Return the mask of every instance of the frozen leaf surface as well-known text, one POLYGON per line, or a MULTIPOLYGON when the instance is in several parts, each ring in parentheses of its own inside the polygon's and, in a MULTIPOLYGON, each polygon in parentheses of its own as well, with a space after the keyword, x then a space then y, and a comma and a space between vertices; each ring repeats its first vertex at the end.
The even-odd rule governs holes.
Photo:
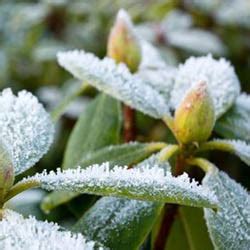
MULTIPOLYGON (((15 249, 16 250, 64 250, 70 249, 81 250, 92 250, 95 246, 95 242, 91 241, 87 242, 84 237, 80 234, 73 234, 68 231, 61 231, 60 227, 57 224, 39 221, 37 221, 34 217, 30 217, 26 219, 21 215, 17 213, 10 210, 4 210, 4 218, 0 222, 0 248, 3 250, 15 249)), ((102 248, 96 248, 99 249, 104 249, 102 248)))
POLYGON ((234 250, 239 249, 246 250, 250 248, 250 197, 246 190, 239 184, 234 181, 224 172, 220 172, 216 169, 210 173, 204 178, 203 183, 215 192, 218 198, 219 202, 219 210, 216 212, 210 209, 204 209, 205 217, 211 238, 214 245, 215 249, 226 250, 234 250))
POLYGON ((25 182, 36 182, 43 188, 49 190, 64 190, 82 193, 87 193, 108 196, 115 196, 142 200, 164 202, 174 203, 200 207, 216 207, 217 202, 216 198, 210 190, 201 186, 194 180, 191 181, 186 173, 177 177, 173 177, 169 171, 165 173, 164 169, 159 168, 157 165, 153 166, 146 165, 141 169, 127 169, 127 167, 110 167, 109 163, 104 163, 100 165, 96 164, 85 169, 69 169, 62 172, 59 168, 56 173, 52 171, 48 174, 45 172, 23 180, 25 182))
POLYGON ((175 79, 175 83, 174 88, 172 92, 171 99, 171 103, 173 108, 177 107, 184 97, 188 90, 198 82, 202 81, 206 82, 210 91, 214 102, 216 114, 217 117, 221 116, 226 111, 230 108, 239 94, 240 90, 240 84, 233 67, 231 66, 229 62, 222 58, 216 61, 211 55, 200 57, 190 57, 185 63, 180 65, 175 79))
POLYGON ((237 97, 236 101, 230 110, 219 119, 216 124, 215 129, 218 133, 227 138, 231 138, 240 139, 250 142, 250 96, 244 93, 237 97))
POLYGON ((53 140, 54 127, 47 112, 45 110, 43 106, 38 102, 37 98, 27 91, 20 91, 16 97, 10 89, 5 89, 0 94, 0 135, 2 143, 3 143, 10 155, 15 169, 15 174, 19 174, 31 167, 47 152, 53 140))
POLYGON ((77 78, 81 80, 87 80, 92 85, 98 89, 108 94, 134 108, 155 118, 160 118, 168 113, 168 106, 166 101, 162 95, 137 76, 131 74, 128 69, 124 64, 115 64, 114 60, 110 58, 105 58, 101 60, 93 55, 93 54, 75 50, 76 51, 62 52, 58 54, 58 60, 60 65, 70 72, 77 78))

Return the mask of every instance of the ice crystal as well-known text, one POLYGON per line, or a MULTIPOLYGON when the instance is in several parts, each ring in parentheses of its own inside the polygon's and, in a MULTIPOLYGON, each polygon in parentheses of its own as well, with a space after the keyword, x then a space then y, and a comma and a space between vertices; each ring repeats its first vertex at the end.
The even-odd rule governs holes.
POLYGON ((232 250, 239 249, 246 250, 250 248, 250 197, 246 190, 239 184, 234 181, 224 172, 220 172, 216 169, 214 172, 210 173, 204 178, 203 183, 213 190, 216 194, 218 198, 219 202, 219 209, 217 212, 210 209, 204 209, 205 213, 205 217, 211 238, 214 245, 215 249, 228 250, 232 250))
POLYGON ((230 64, 230 63, 223 58, 216 60, 210 55, 200 57, 190 57, 185 63, 180 65, 176 75, 174 88, 172 92, 171 101, 172 107, 175 108, 178 106, 184 97, 188 90, 198 82, 202 81, 206 82, 210 91, 214 102, 216 115, 218 117, 227 111, 233 103, 239 94, 240 90, 240 84, 233 67, 230 64))
POLYGON ((48 114, 40 103, 38 102, 37 98, 27 91, 20 91, 16 97, 10 89, 5 89, 0 94, 0 132, 1 142, 3 143, 10 155, 15 169, 15 174, 19 174, 31 167, 46 153, 53 139, 54 126, 53 125, 48 114))
POLYGON ((58 58, 59 64, 73 74, 77 78, 81 80, 87 80, 89 84, 106 93, 122 101, 128 105, 145 113, 156 118, 160 118, 168 113, 168 105, 162 95, 145 82, 141 80, 138 76, 132 75, 124 64, 120 64, 116 65, 113 59, 109 58, 105 58, 101 60, 94 56, 93 54, 75 50, 75 51, 64 52, 58 53, 58 58))
POLYGON ((104 163, 100 165, 96 164, 84 169, 79 168, 75 169, 70 169, 62 171, 59 168, 56 173, 52 171, 48 174, 45 172, 23 180, 25 182, 34 181, 40 183, 41 187, 48 190, 63 190, 72 191, 80 193, 85 193, 116 196, 153 201, 158 201, 182 204, 201 207, 199 206, 216 207, 216 197, 207 188, 205 189, 194 180, 190 180, 186 173, 177 177, 173 177, 170 172, 166 172, 161 168, 156 165, 154 167, 147 165, 142 168, 128 169, 125 167, 114 166, 110 167, 109 163, 104 163))
POLYGON ((225 137, 232 138, 238 138, 243 140, 250 141, 250 96, 246 94, 241 94, 241 95, 237 97, 236 101, 230 110, 225 114, 217 121, 215 129, 219 133, 225 137))
POLYGON ((61 229, 57 224, 39 221, 32 217, 26 219, 21 215, 17 213, 10 210, 4 210, 4 218, 0 222, 0 249, 5 250, 15 249, 16 250, 64 250, 70 249, 81 250, 93 250, 96 244, 92 241, 87 242, 84 237, 80 234, 73 234, 68 231, 60 231, 61 229))

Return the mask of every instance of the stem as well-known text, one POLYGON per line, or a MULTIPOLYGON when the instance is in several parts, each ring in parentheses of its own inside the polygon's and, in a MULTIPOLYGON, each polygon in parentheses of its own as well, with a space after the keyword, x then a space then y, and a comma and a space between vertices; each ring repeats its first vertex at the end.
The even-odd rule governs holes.
POLYGON ((136 137, 136 129, 135 114, 135 110, 126 105, 125 104, 123 108, 124 124, 124 141, 127 142, 134 141, 136 137))
POLYGON ((165 161, 172 157, 172 156, 178 152, 180 148, 179 147, 178 145, 167 145, 166 147, 161 150, 159 157, 159 161, 165 161))
MULTIPOLYGON (((171 228, 175 220, 176 214, 177 216, 179 206, 175 204, 166 204, 165 206, 163 218, 157 237, 155 243, 154 249, 157 250, 164 250, 168 238, 171 230, 171 228)), ((185 165, 185 157, 181 154, 177 156, 174 174, 174 176, 177 176, 183 173, 185 165)))
POLYGON ((203 144, 202 144, 198 150, 198 152, 206 151, 211 150, 219 150, 231 153, 235 152, 234 151, 234 150, 233 146, 229 144, 225 141, 221 140, 213 140, 215 141, 210 141, 203 144))
POLYGON ((207 160, 203 158, 192 158, 187 161, 188 164, 200 167, 204 172, 209 172, 213 170, 214 169, 214 165, 210 162, 207 160))
POLYGON ((23 181, 19 182, 12 187, 9 191, 5 197, 4 202, 8 202, 7 201, 15 196, 20 193, 26 190, 31 188, 35 188, 40 186, 40 183, 36 181, 32 180, 28 180, 30 181, 23 181))

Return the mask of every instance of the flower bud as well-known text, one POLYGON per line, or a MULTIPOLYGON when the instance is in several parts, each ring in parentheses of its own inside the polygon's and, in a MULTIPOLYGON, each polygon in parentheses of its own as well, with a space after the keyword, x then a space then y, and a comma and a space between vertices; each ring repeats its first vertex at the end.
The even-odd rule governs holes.
POLYGON ((109 35, 107 52, 108 56, 114 59, 118 63, 122 62, 126 64, 132 73, 137 71, 141 60, 141 48, 138 40, 134 31, 132 22, 127 12, 122 9, 118 13, 117 18, 116 16, 116 21, 109 35))
POLYGON ((211 97, 205 82, 199 82, 195 87, 188 92, 181 103, 178 107, 175 113, 174 122, 174 127, 175 135, 177 139, 180 143, 186 144, 194 142, 203 142, 207 140, 211 134, 215 121, 215 112, 212 97, 211 97))
POLYGON ((14 182, 14 170, 12 162, 10 157, 8 153, 2 144, 0 144, 0 201, 1 203, 3 199, 8 190, 11 188, 14 182))

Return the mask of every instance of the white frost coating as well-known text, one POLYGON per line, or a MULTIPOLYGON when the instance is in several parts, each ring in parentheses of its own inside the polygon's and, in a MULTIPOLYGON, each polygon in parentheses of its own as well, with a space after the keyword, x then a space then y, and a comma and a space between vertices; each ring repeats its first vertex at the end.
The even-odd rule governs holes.
POLYGON ((107 162, 100 165, 96 164, 84 169, 79 168, 75 169, 70 169, 62 171, 59 168, 56 173, 52 171, 49 173, 44 172, 23 180, 24 182, 35 181, 40 183, 41 187, 48 190, 57 190, 72 191, 82 193, 90 193, 94 194, 118 196, 127 198, 167 202, 201 207, 204 206, 212 207, 216 206, 216 198, 210 190, 201 186, 194 180, 190 180, 186 173, 177 177, 173 177, 170 172, 166 172, 161 168, 156 165, 154 167, 146 165, 141 168, 127 169, 127 167, 122 167, 116 166, 111 168, 107 162))
POLYGON ((146 83, 137 76, 132 75, 124 64, 116 64, 112 58, 105 58, 101 60, 94 56, 93 54, 75 50, 75 51, 64 52, 58 53, 58 60, 59 64, 71 73, 77 78, 83 80, 87 80, 89 84, 106 93, 122 101, 128 105, 145 113, 156 118, 160 118, 169 112, 168 106, 163 96, 146 83))
MULTIPOLYGON (((57 224, 39 221, 37 221, 34 217, 30 217, 26 219, 21 215, 17 213, 10 210, 4 210, 4 218, 0 222, 0 250, 9 250, 13 249, 18 250, 66 250, 70 249, 79 250, 90 250, 94 249, 95 243, 92 241, 87 242, 81 234, 73 234, 68 231, 60 231, 60 228, 57 224)), ((101 250, 102 248, 98 248, 101 250)))
POLYGON ((103 197, 97 201, 93 207, 84 215, 83 220, 78 223, 83 232, 88 238, 98 240, 96 241, 100 242, 105 245, 109 242, 112 242, 114 238, 119 240, 122 239, 121 245, 127 245, 124 240, 133 240, 133 242, 138 239, 134 239, 135 235, 134 229, 139 230, 135 228, 140 228, 141 231, 147 231, 143 234, 147 235, 151 228, 149 226, 149 220, 151 221, 152 227, 155 220, 159 214, 163 206, 163 204, 153 202, 149 202, 127 199, 116 198, 112 197, 103 197), (81 226, 81 224, 86 226, 81 226), (146 223, 144 228, 145 221, 146 223), (123 233, 126 232, 126 235, 123 233))
POLYGON ((219 208, 218 213, 210 209, 204 209, 205 213, 205 217, 211 238, 214 245, 215 249, 226 250, 248 250, 250 247, 250 197, 246 190, 239 184, 232 179, 224 172, 219 172, 216 168, 213 173, 208 174, 203 180, 203 184, 207 186, 215 192, 218 198, 219 202, 219 208))
POLYGON ((236 101, 230 110, 218 120, 215 128, 218 133, 226 137, 231 138, 238 138, 249 142, 250 140, 250 96, 244 93, 237 97, 236 101))
POLYGON ((148 42, 144 40, 141 40, 140 43, 142 51, 142 60, 139 67, 139 72, 140 70, 149 69, 163 69, 168 66, 167 65, 166 63, 160 55, 158 50, 152 45, 148 42))
POLYGON ((132 22, 130 17, 128 13, 124 9, 120 9, 118 12, 116 19, 116 22, 119 22, 120 21, 125 23, 127 28, 129 28, 133 33, 134 31, 134 30, 132 22))
POLYGON ((10 155, 15 169, 15 174, 19 174, 31 167, 47 152, 53 140, 54 127, 50 119, 49 115, 45 110, 43 106, 38 102, 37 98, 27 91, 20 91, 16 97, 10 89, 5 89, 0 94, 0 138, 3 144, 4 144, 10 155))
POLYGON ((204 31, 200 29, 189 29, 185 30, 178 30, 166 33, 167 39, 168 42, 173 46, 186 50, 196 53, 202 54, 213 53, 211 54, 221 55, 225 54, 225 48, 223 44, 219 38, 212 33, 210 32, 204 31))
POLYGON ((210 91, 214 102, 216 115, 217 118, 227 111, 234 102, 240 91, 240 84, 233 67, 231 66, 229 62, 222 58, 218 60, 214 59, 211 55, 200 57, 190 57, 185 63, 180 65, 175 79, 175 83, 171 98, 171 103, 173 108, 176 108, 181 102, 188 90, 198 82, 202 81, 206 82, 210 91))

